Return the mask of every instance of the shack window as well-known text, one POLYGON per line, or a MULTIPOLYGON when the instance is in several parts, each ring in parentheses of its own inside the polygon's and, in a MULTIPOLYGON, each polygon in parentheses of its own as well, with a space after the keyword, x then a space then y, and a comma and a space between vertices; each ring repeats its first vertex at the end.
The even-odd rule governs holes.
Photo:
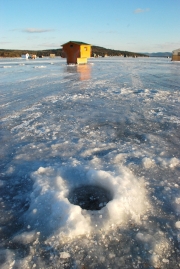
POLYGON ((73 44, 71 44, 70 46, 72 49, 73 45, 73 44))
POLYGON ((84 50, 87 51, 87 47, 84 47, 84 50))

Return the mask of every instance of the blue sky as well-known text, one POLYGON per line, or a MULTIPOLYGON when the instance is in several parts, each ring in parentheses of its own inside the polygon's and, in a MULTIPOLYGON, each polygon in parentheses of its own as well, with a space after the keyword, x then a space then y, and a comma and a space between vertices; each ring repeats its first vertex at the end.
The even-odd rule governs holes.
POLYGON ((55 48, 59 48, 61 44, 73 40, 86 42, 95 45, 113 49, 125 50, 137 52, 144 52, 171 51, 180 47, 180 35, 179 31, 180 25, 180 0, 90 0, 29 0, 0 0, 0 49, 28 49, 37 50, 55 48))

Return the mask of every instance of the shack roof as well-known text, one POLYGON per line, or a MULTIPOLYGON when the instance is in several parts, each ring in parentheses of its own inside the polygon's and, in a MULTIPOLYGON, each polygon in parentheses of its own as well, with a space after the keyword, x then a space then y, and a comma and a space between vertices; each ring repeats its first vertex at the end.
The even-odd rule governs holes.
POLYGON ((74 43, 80 45, 90 45, 90 44, 79 41, 69 41, 69 42, 62 44, 62 46, 67 44, 70 43, 74 43))
POLYGON ((180 51, 180 48, 172 51, 173 55, 179 55, 180 51))
POLYGON ((179 49, 173 50, 173 52, 180 51, 180 47, 179 49))

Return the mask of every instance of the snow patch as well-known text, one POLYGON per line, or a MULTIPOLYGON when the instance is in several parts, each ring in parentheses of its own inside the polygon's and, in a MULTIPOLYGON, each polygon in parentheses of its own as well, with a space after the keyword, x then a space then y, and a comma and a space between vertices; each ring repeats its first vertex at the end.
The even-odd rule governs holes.
POLYGON ((36 66, 33 68, 38 69, 46 68, 46 66, 36 66))
POLYGON ((41 232, 48 235, 53 231, 57 235, 63 233, 69 236, 74 236, 85 233, 92 230, 95 224, 99 224, 105 229, 109 229, 111 224, 125 224, 129 218, 130 218, 139 224, 140 218, 147 210, 149 205, 146 195, 145 185, 143 179, 135 177, 129 170, 122 167, 119 170, 118 174, 114 176, 107 172, 98 170, 91 169, 82 177, 78 181, 74 178, 65 179, 61 174, 63 173, 65 177, 66 170, 57 169, 53 167, 41 167, 31 175, 34 182, 33 191, 31 194, 31 203, 25 217, 26 223, 34 229, 37 228, 41 232), (98 186, 108 190, 112 197, 111 201, 100 206, 99 210, 101 217, 95 218, 97 217, 92 218, 91 213, 87 213, 78 205, 71 204, 68 199, 68 196, 75 187, 86 186, 98 186))

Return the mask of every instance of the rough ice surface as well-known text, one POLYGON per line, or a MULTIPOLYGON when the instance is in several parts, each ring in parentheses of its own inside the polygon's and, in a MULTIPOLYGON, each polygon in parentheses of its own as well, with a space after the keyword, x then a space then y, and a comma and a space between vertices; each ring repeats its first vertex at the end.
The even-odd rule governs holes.
MULTIPOLYGON (((175 269, 180 267, 180 124, 180 64, 165 58, 124 58, 118 57, 90 59, 87 65, 75 66, 67 66, 65 60, 58 57, 54 59, 45 58, 33 60, 17 59, 0 59, 0 178, 0 267, 4 269, 29 268, 103 269, 108 268, 168 268, 175 269), (101 188, 106 190, 110 199, 106 202, 102 196, 98 197, 99 210, 86 210, 78 204, 72 203, 74 190, 83 188, 101 188)), ((93 202, 95 198, 91 195, 88 202, 93 202)))

